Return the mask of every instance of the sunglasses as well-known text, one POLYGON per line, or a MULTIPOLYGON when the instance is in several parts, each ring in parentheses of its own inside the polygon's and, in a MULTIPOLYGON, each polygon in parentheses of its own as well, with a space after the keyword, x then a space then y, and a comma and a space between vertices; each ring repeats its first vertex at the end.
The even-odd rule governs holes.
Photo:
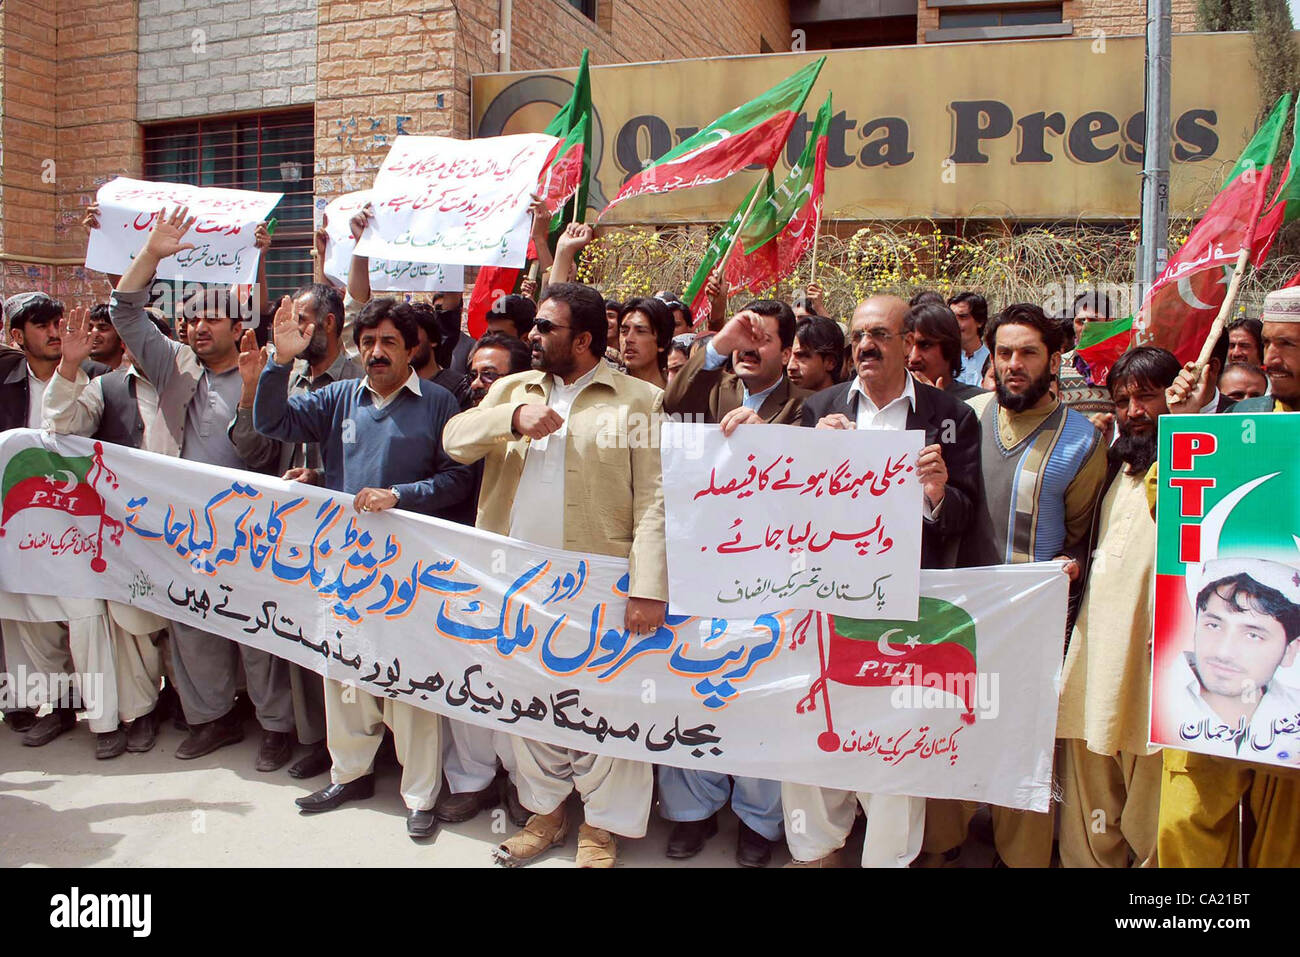
POLYGON ((544 318, 535 320, 534 327, 538 332, 544 335, 548 334, 557 329, 571 329, 571 326, 557 324, 553 321, 549 319, 544 318))

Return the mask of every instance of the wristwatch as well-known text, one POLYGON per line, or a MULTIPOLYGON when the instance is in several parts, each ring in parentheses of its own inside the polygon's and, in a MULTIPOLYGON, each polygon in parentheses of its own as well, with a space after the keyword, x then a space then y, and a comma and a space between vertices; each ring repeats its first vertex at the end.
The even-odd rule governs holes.
POLYGON ((395 497, 395 505, 400 504, 401 493, 396 486, 393 486, 388 489, 395 497))

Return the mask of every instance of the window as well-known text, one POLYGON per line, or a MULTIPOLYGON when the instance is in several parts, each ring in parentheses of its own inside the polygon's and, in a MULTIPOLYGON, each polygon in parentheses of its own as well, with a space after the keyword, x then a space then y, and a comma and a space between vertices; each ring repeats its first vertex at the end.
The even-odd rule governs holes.
POLYGON ((588 19, 595 22, 597 18, 596 0, 566 0, 570 5, 588 19))
POLYGON ((940 10, 939 29, 954 29, 1023 26, 1045 24, 1058 24, 1063 22, 1061 4, 1056 6, 1009 10, 974 10, 970 11, 956 10, 940 10))
POLYGON ((314 163, 314 112, 307 110, 151 125, 144 129, 144 178, 148 180, 284 193, 272 214, 276 222, 271 249, 265 254, 270 298, 275 301, 311 280, 310 246, 313 224, 314 163))

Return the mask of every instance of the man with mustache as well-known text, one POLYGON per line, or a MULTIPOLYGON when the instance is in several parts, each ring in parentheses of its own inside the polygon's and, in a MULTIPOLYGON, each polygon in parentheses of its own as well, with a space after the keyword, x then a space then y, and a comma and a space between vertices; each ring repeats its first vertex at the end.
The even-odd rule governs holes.
MULTIPOLYGON (((996 392, 968 400, 980 420, 982 473, 985 496, 971 533, 962 540, 961 564, 980 565, 1060 560, 1072 584, 1078 581, 1086 555, 1090 528, 1107 474, 1106 444, 1100 432, 1085 416, 1064 406, 1051 392, 1051 385, 1062 364, 1063 333, 1058 323, 1033 304, 1012 304, 990 322, 984 335, 994 357, 996 392)), ((1048 867, 1051 859, 1053 832, 1052 812, 1031 812, 992 806, 997 862, 1014 867, 1048 867)), ((962 843, 975 806, 961 802, 931 800, 927 808, 926 854, 953 857, 962 843)), ((1043 634, 1028 639, 1064 643, 1064 620, 1057 632, 1049 622, 1043 634)))
MULTIPOLYGON (((914 346, 914 311, 898 296, 874 296, 859 304, 853 313, 848 338, 857 375, 850 381, 818 393, 804 401, 802 425, 826 429, 914 430, 924 432, 924 446, 914 466, 923 490, 921 566, 925 568, 952 568, 983 497, 979 476, 979 431, 972 409, 949 394, 918 381, 907 370, 907 358, 914 346)), ((841 867, 842 850, 854 823, 856 808, 860 803, 868 818, 861 863, 865 867, 907 867, 921 851, 927 803, 922 797, 841 790, 784 782, 781 787, 787 838, 794 867, 841 867), (796 826, 793 812, 803 811, 802 826, 796 826)))
POLYGON ((1109 371, 1107 385, 1113 397, 1118 437, 1108 450, 1111 480, 1097 513, 1094 556, 1064 665, 1057 732, 1061 745, 1060 783, 1064 796, 1058 824, 1061 862, 1066 867, 1156 866, 1156 837, 1162 761, 1159 750, 1148 747, 1156 528, 1146 502, 1145 476, 1156 456, 1157 419, 1168 412, 1164 393, 1179 372, 1178 359, 1163 349, 1143 345, 1124 353, 1109 371), (1098 810, 1105 826, 1097 827, 1098 810))
MULTIPOLYGON (((720 424, 728 436, 741 424, 796 424, 805 398, 812 394, 791 384, 786 370, 791 361, 796 325, 795 315, 787 304, 774 300, 759 300, 749 303, 700 350, 694 353, 668 386, 664 400, 665 412, 703 416, 703 422, 720 424), (735 372, 724 371, 728 357, 735 372)), ((667 842, 666 855, 677 860, 694 857, 717 830, 716 814, 729 800, 740 822, 735 859, 743 866, 764 867, 783 832, 780 782, 665 766, 658 766, 660 810, 665 818, 676 823, 667 842)))
POLYGON ((672 414, 704 414, 704 422, 720 424, 726 436, 742 423, 796 424, 800 419, 803 402, 810 393, 793 385, 786 372, 794 342, 796 321, 790 306, 777 300, 755 300, 744 307, 700 350, 694 352, 680 372, 675 375, 664 395, 664 410, 672 414), (725 369, 729 359, 732 372, 725 369))
MULTIPOLYGON (((293 297, 298 321, 303 330, 312 329, 310 339, 294 363, 288 386, 290 396, 311 393, 333 382, 361 378, 365 372, 359 361, 346 354, 341 340, 346 314, 342 294, 328 283, 314 283, 299 289, 293 297)), ((323 465, 318 443, 284 443, 257 432, 253 425, 253 407, 260 376, 266 360, 250 331, 243 335, 239 365, 244 384, 235 418, 228 431, 232 442, 246 462, 275 460, 273 472, 286 480, 320 485, 323 465)), ((289 776, 304 780, 325 773, 331 766, 326 740, 324 685, 321 675, 294 663, 288 664, 297 738, 310 751, 288 769, 289 776)))
MULTIPOLYGON (((177 397, 161 405, 163 416, 182 429, 181 458, 210 465, 265 471, 275 462, 248 462, 230 440, 227 429, 234 418, 243 386, 239 363, 242 318, 252 309, 225 289, 208 287, 182 307, 190 318, 190 344, 171 341, 159 331, 145 310, 157 265, 164 259, 194 245, 184 241, 195 220, 183 206, 170 213, 160 209, 145 245, 119 281, 110 301, 110 316, 123 342, 159 394, 177 397)), ((255 769, 266 772, 276 770, 291 759, 294 724, 288 663, 270 654, 202 630, 186 622, 172 622, 172 666, 190 734, 174 753, 178 759, 193 759, 243 739, 243 729, 234 702, 241 661, 248 693, 263 731, 255 769)))
MULTIPOLYGON (((655 422, 662 416, 662 392, 652 385, 614 371, 603 362, 608 328, 603 299, 595 289, 575 283, 557 282, 546 288, 530 338, 532 371, 499 379, 478 406, 455 417, 445 428, 444 441, 449 455, 466 464, 485 460, 477 527, 539 545, 629 559, 627 601, 623 625, 633 641, 658 633, 666 614, 667 576, 660 450, 607 431, 611 413, 619 423, 655 422)), ((583 821, 579 828, 577 864, 583 867, 612 868, 617 860, 616 835, 637 838, 645 835, 652 793, 652 766, 512 736, 520 798, 532 815, 523 829, 499 845, 493 858, 507 867, 530 863, 549 848, 563 844, 571 828, 565 803, 575 788, 583 797, 583 821)))
MULTIPOLYGON (((1255 827, 1243 855, 1248 867, 1300 867, 1300 771, 1165 747, 1156 853, 1162 867, 1230 867, 1238 858, 1238 816, 1241 803, 1247 803, 1255 827)), ((1300 289, 1288 288, 1267 293, 1262 312, 1263 365, 1271 387, 1270 395, 1245 399, 1222 410, 1233 413, 1291 412, 1300 410, 1300 289)), ((1208 366, 1197 371, 1194 363, 1187 363, 1165 395, 1171 412, 1182 414, 1203 410, 1215 388, 1208 366)), ((1253 602, 1224 591, 1218 598, 1249 607, 1253 602)), ((1154 467, 1148 474, 1148 500, 1153 509, 1154 467)), ((1203 595, 1207 607, 1215 598, 1203 595)))
MULTIPOLYGON (((258 384, 253 411, 254 425, 260 433, 282 441, 320 443, 325 487, 352 495, 355 511, 363 514, 397 507, 430 515, 453 507, 468 494, 472 475, 447 457, 440 440, 443 425, 459 410, 449 391, 416 375, 409 359, 418 344, 418 324, 410 305, 385 297, 371 299, 357 316, 352 330, 367 376, 359 381, 336 381, 317 390, 288 396, 288 380, 293 361, 312 340, 313 324, 300 325, 294 301, 285 296, 274 319, 275 360, 267 362, 258 384)), ((393 731, 397 755, 403 767, 401 793, 407 808, 407 833, 415 839, 431 836, 436 825, 433 809, 441 784, 441 717, 433 712, 325 680, 326 737, 332 761, 330 785, 295 802, 305 812, 330 811, 348 801, 373 796, 373 762, 387 724, 393 731)))

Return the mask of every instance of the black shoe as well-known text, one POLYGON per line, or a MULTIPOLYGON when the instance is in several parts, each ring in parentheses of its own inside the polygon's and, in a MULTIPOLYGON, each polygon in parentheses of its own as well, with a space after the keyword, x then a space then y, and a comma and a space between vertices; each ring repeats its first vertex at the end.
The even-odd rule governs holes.
POLYGON ((297 779, 305 779, 318 776, 329 771, 332 765, 332 760, 327 747, 323 741, 312 746, 308 754, 290 767, 288 773, 290 777, 297 779))
POLYGON ((346 784, 333 784, 304 797, 295 799, 295 803, 303 812, 310 813, 322 812, 332 810, 349 801, 369 799, 374 793, 374 774, 369 774, 346 784))
POLYGON ((527 825, 528 821, 532 816, 532 812, 522 806, 520 801, 517 788, 507 774, 502 776, 504 796, 508 816, 514 826, 522 828, 527 825))
POLYGON ((293 750, 293 735, 287 732, 264 731, 260 744, 254 769, 259 772, 272 772, 286 764, 292 756, 293 750))
POLYGON ((210 753, 222 747, 243 741, 243 728, 239 725, 230 723, 227 716, 220 719, 191 727, 189 735, 176 750, 175 757, 182 760, 194 759, 210 753))
POLYGON ((704 820, 699 821, 677 822, 670 833, 665 852, 667 857, 673 859, 686 859, 694 856, 702 850, 706 841, 717 833, 718 826, 715 814, 704 820))
POLYGON ((150 751, 155 745, 157 733, 156 710, 129 722, 126 733, 126 750, 133 753, 144 753, 150 751))
POLYGON ((770 861, 774 842, 770 841, 746 825, 743 821, 739 821, 739 827, 736 854, 736 863, 743 867, 761 868, 766 866, 770 861))
POLYGON ((482 810, 495 807, 500 803, 500 792, 494 780, 486 788, 475 792, 451 793, 449 787, 444 787, 435 805, 434 812, 438 820, 447 823, 460 823, 471 820, 482 810))
POLYGON ((96 733, 96 746, 95 757, 100 760, 116 758, 127 751, 127 732, 119 727, 115 731, 96 733))
POLYGON ((418 839, 431 837, 436 829, 437 821, 433 808, 425 810, 408 810, 407 817, 407 834, 413 838, 418 839))
POLYGON ((62 734, 74 727, 76 723, 75 710, 68 708, 59 708, 38 719, 23 736, 22 742, 23 746, 38 747, 46 745, 62 734))
POLYGON ((36 713, 33 709, 23 708, 3 712, 4 724, 14 733, 25 734, 36 722, 36 713))

